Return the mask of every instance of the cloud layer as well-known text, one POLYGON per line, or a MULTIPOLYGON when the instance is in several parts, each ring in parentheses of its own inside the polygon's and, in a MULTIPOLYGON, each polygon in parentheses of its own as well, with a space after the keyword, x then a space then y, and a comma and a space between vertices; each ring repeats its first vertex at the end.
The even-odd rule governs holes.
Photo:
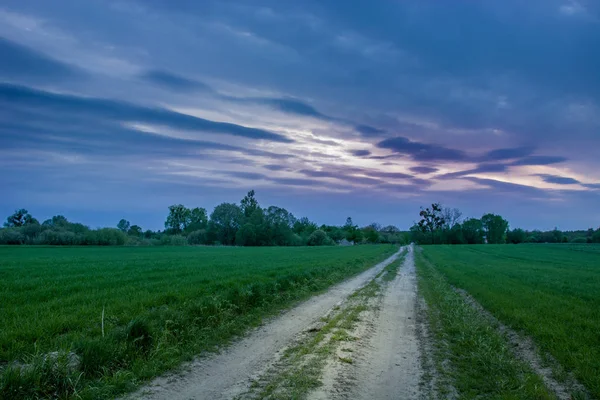
POLYGON ((600 82, 597 78, 600 61, 600 10, 590 2, 545 1, 489 3, 391 2, 366 5, 362 2, 305 0, 295 3, 266 0, 254 5, 241 1, 166 2, 161 0, 116 2, 6 1, 0 8, 0 133, 1 186, 11 189, 0 201, 0 210, 6 214, 19 206, 49 214, 73 212, 89 224, 108 225, 126 215, 140 215, 142 225, 159 228, 166 208, 172 201, 211 207, 220 201, 238 201, 249 188, 256 188, 263 203, 275 203, 325 223, 341 223, 350 214, 362 225, 375 221, 407 227, 417 218, 417 206, 439 200, 474 216, 487 211, 505 214, 515 226, 564 229, 600 225, 600 215, 586 213, 600 198, 600 82))

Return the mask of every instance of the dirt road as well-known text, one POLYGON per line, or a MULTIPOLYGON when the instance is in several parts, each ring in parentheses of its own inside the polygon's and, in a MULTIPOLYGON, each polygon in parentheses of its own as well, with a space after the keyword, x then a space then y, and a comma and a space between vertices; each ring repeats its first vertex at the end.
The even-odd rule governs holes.
POLYGON ((402 249, 381 263, 353 278, 335 286, 326 293, 316 296, 301 304, 253 331, 243 339, 218 354, 202 358, 188 365, 183 373, 158 378, 128 398, 134 399, 166 399, 170 400, 209 399, 231 399, 246 392, 252 382, 271 367, 280 358, 281 352, 293 342, 295 338, 335 307, 340 305, 350 295, 372 280, 401 253, 402 249))
POLYGON ((360 320, 351 333, 357 340, 343 345, 337 352, 338 358, 352 357, 352 364, 339 363, 335 358, 330 361, 324 371, 324 385, 310 396, 311 400, 326 399, 417 399, 421 397, 419 384, 422 376, 416 314, 417 288, 414 260, 413 247, 410 246, 402 266, 393 280, 387 284, 382 285, 382 294, 371 301, 371 305, 360 314, 360 320))

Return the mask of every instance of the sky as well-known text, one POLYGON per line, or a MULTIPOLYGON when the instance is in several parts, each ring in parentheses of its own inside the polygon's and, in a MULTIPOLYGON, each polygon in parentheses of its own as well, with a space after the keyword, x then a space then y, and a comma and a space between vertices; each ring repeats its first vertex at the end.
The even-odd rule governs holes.
POLYGON ((436 202, 461 209, 466 217, 479 217, 488 211, 505 216, 513 227, 568 230, 600 227, 600 2, 583 0, 477 1, 233 0, 54 1, 2 0, 0 14, 0 215, 25 207, 40 220, 59 214, 91 226, 113 226, 123 217, 147 229, 162 229, 169 204, 212 209, 221 202, 237 202, 252 188, 262 206, 277 205, 322 224, 343 224, 350 215, 359 226, 375 222, 407 229, 418 219, 419 207, 436 202))

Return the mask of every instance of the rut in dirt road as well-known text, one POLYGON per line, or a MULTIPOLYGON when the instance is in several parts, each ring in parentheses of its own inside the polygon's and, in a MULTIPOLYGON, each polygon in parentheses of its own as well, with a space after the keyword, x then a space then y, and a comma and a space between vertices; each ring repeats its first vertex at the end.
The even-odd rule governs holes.
POLYGON ((280 356, 280 352, 300 334, 338 304, 342 303, 347 297, 375 278, 386 266, 395 261, 402 251, 402 247, 398 252, 382 262, 355 277, 333 287, 325 293, 311 298, 270 321, 220 353, 201 358, 189 364, 186 372, 179 374, 174 374, 156 379, 150 384, 128 398, 135 399, 165 399, 172 400, 209 399, 214 400, 234 398, 247 390, 253 380, 276 362, 280 356))
POLYGON ((367 309, 360 314, 360 320, 351 333, 357 340, 345 343, 337 349, 336 356, 330 360, 323 374, 323 386, 308 396, 310 400, 341 399, 417 399, 425 397, 420 388, 422 372, 419 337, 417 327, 417 281, 414 262, 413 246, 411 245, 403 263, 394 279, 386 284, 381 282, 382 294, 368 303, 367 309), (339 359, 351 356, 352 364, 339 363, 339 359))

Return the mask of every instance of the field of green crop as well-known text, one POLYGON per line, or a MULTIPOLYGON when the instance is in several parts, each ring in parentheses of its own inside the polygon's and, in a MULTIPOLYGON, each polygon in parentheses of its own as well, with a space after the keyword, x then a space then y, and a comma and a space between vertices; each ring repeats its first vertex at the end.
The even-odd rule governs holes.
POLYGON ((600 245, 541 245, 423 246, 423 256, 453 286, 467 290, 472 296, 503 323, 531 337, 542 350, 552 355, 567 371, 572 372, 581 383, 585 385, 593 397, 600 398, 600 245))
POLYGON ((294 301, 305 298, 373 265, 398 250, 394 245, 303 248, 159 247, 153 248, 43 247, 0 247, 0 398, 60 397, 109 398, 133 388, 135 384, 157 375, 202 352, 223 344, 294 301), (78 355, 79 367, 69 365, 71 353, 78 355))

